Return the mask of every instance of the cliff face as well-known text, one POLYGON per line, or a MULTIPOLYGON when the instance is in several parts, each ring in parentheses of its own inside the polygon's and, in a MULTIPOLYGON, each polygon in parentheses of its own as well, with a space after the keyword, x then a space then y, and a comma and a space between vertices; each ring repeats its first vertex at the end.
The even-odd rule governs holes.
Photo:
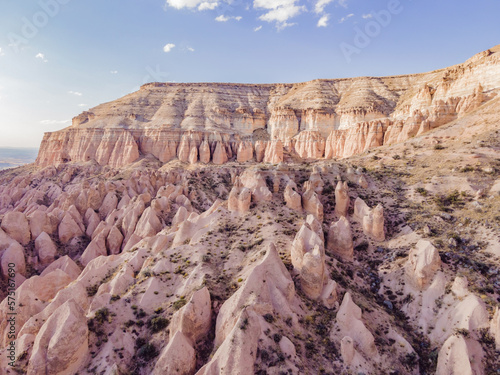
POLYGON ((198 83, 183 84, 171 83, 152 83, 142 86, 140 90, 115 101, 100 105, 74 118, 71 126, 58 132, 46 133, 41 145, 37 164, 41 167, 69 162, 82 162, 94 160, 101 165, 119 167, 135 161, 142 155, 151 154, 164 163, 175 158, 188 162, 222 163, 233 158, 240 160, 261 159, 269 163, 265 148, 272 147, 273 160, 283 160, 280 149, 303 158, 322 158, 347 157, 381 145, 397 143, 447 123, 471 112, 495 96, 500 88, 500 46, 474 56, 463 64, 423 74, 379 78, 363 77, 350 79, 316 80, 307 83, 258 85, 242 84, 198 83), (279 140, 283 147, 274 147, 279 140))

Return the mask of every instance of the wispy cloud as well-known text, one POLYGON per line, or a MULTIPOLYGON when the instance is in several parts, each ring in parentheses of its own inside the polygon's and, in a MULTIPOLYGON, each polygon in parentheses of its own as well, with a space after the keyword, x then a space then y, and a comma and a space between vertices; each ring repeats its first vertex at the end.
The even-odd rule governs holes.
POLYGON ((0 56, 4 56, 5 54, 2 49, 1 47, 0 49, 0 56))
POLYGON ((256 32, 262 29, 262 26, 257 26, 259 27, 256 27, 252 30, 255 32, 256 32))
POLYGON ((200 11, 207 10, 214 10, 220 4, 217 2, 209 2, 205 1, 201 3, 200 3, 198 7, 199 12, 200 11))
POLYGON ((243 18, 240 16, 230 16, 220 15, 214 19, 216 20, 214 21, 221 22, 226 22, 232 19, 239 21, 243 18))
POLYGON ((340 6, 344 8, 347 8, 347 0, 318 0, 315 5, 314 7, 314 11, 316 14, 320 14, 324 12, 325 7, 331 3, 332 3, 336 2, 337 6, 340 6))
POLYGON ((325 7, 332 2, 334 1, 332 0, 318 0, 315 5, 314 9, 315 13, 319 14, 323 12, 325 7))
POLYGON ((367 14, 363 14, 362 17, 364 19, 369 19, 373 17, 373 14, 369 13, 367 14))
POLYGON ((40 124, 45 125, 54 125, 65 124, 70 123, 70 120, 42 120, 41 119, 40 124))
POLYGON ((69 94, 77 96, 82 96, 83 94, 79 92, 75 91, 68 91, 68 95, 69 94))
POLYGON ((79 106, 77 107, 86 107, 89 105, 82 103, 77 105, 79 106))
POLYGON ((118 71, 117 70, 113 70, 109 72, 112 74, 118 74, 118 71))
POLYGON ((271 23, 275 23, 277 29, 280 30, 293 25, 295 24, 287 21, 297 16, 306 10, 305 6, 296 5, 297 0, 254 0, 253 5, 254 9, 264 9, 268 12, 259 17, 260 20, 271 23))
POLYGON ((342 17, 339 21, 339 23, 343 23, 349 19, 350 18, 354 16, 354 14, 352 13, 350 14, 346 15, 348 16, 342 17))
POLYGON ((49 61, 46 59, 44 54, 43 53, 39 53, 34 57, 37 59, 39 59, 45 63, 49 61))
POLYGON ((317 23, 317 27, 327 27, 330 16, 331 15, 328 14, 324 15, 319 19, 317 23))
POLYGON ((206 2, 203 0, 167 0, 166 3, 169 6, 177 9, 188 8, 195 8, 199 6, 200 4, 206 2))
POLYGON ((195 50, 195 49, 191 47, 187 47, 187 50, 191 52, 194 52, 195 50))
POLYGON ((167 44, 163 47, 163 49, 165 53, 169 53, 175 46, 175 44, 169 43, 167 44))

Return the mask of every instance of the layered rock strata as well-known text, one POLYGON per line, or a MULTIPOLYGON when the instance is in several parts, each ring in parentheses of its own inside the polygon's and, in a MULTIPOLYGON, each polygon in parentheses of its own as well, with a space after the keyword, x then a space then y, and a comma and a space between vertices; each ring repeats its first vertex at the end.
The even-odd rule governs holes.
POLYGON ((325 79, 293 84, 151 83, 142 86, 140 90, 117 100, 97 106, 75 117, 71 126, 60 131, 45 134, 37 161, 42 167, 69 162, 95 162, 113 167, 120 167, 134 162, 142 156, 152 155, 163 163, 176 159, 186 163, 206 163, 223 164, 232 159, 242 163, 253 159, 276 164, 283 161, 284 151, 306 159, 341 158, 364 152, 374 147, 403 141, 464 116, 496 96, 500 86, 500 59, 498 46, 481 53, 461 64, 428 73, 388 77, 366 77, 343 79, 325 79))

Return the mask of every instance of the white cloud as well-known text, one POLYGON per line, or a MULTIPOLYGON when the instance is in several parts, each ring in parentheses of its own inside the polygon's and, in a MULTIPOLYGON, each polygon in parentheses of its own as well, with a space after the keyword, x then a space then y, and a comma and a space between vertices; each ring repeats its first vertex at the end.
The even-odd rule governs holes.
POLYGON ((278 30, 282 30, 283 28, 288 27, 293 25, 293 23, 288 23, 287 21, 292 18, 298 16, 302 12, 307 9, 303 6, 296 5, 297 0, 254 0, 253 6, 257 9, 265 9, 269 11, 258 18, 263 21, 270 22, 275 22, 278 30))
POLYGON ((44 55, 43 53, 39 53, 34 57, 41 60, 45 63, 48 62, 47 58, 46 60, 44 55))
POLYGON ((319 14, 323 12, 325 7, 334 0, 318 0, 315 5, 314 12, 315 10, 315 13, 319 14))
POLYGON ((43 120, 39 122, 41 123, 39 124, 46 125, 50 125, 63 124, 70 123, 70 120, 60 120, 62 121, 54 120, 43 120))
POLYGON ((218 22, 226 22, 232 19, 234 19, 238 21, 239 21, 243 18, 240 16, 230 16, 220 15, 214 19, 218 22))
POLYGON ((175 46, 175 44, 169 43, 165 45, 163 49, 165 53, 167 53, 171 51, 175 46))
POLYGON ((220 4, 217 2, 209 2, 205 1, 201 3, 200 3, 198 7, 199 12, 200 11, 207 10, 213 10, 220 4))
POLYGON ((86 107, 89 105, 85 104, 81 103, 83 104, 78 104, 79 107, 86 107))
POLYGON ((0 56, 4 56, 5 54, 2 49, 1 47, 0 49, 0 56))
POLYGON ((354 16, 354 14, 352 13, 344 17, 339 20, 339 23, 343 23, 344 22, 350 18, 354 16))
POLYGON ((73 91, 68 91, 68 94, 71 94, 77 96, 82 96, 83 94, 79 92, 73 91))
POLYGON ((317 23, 317 27, 326 27, 328 25, 329 17, 330 17, 329 14, 325 14, 327 15, 324 15, 319 19, 317 23))
POLYGON ((259 19, 264 21, 271 22, 275 21, 283 23, 287 21, 287 20, 296 16, 302 11, 304 10, 304 6, 290 5, 292 6, 281 7, 271 10, 267 13, 259 17, 259 19))
POLYGON ((373 17, 374 16, 370 13, 366 14, 363 14, 362 17, 364 19, 369 19, 373 17))
POLYGON ((194 52, 195 50, 195 49, 191 47, 187 47, 187 50, 191 52, 194 52))
POLYGON ((112 74, 118 74, 118 71, 117 70, 113 70, 109 72, 112 74))
POLYGON ((314 11, 316 14, 320 14, 324 12, 324 8, 329 4, 335 2, 340 6, 346 8, 347 8, 347 1, 349 0, 318 0, 315 5, 314 7, 314 11))
POLYGON ((177 9, 188 8, 194 8, 198 6, 202 3, 206 1, 202 0, 167 0, 167 4, 172 7, 177 9))
POLYGON ((257 26, 259 27, 255 27, 254 30, 253 28, 254 32, 256 32, 262 29, 262 26, 257 26))

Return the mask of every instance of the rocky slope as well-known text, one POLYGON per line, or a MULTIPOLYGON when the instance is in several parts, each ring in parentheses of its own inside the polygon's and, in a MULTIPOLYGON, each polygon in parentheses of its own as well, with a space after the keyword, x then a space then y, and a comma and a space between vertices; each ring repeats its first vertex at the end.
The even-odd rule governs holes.
MULTIPOLYGON (((314 152, 319 159, 318 132, 306 130, 291 139, 267 139, 265 130, 243 135, 228 131, 170 130, 136 127, 105 127, 119 115, 98 115, 84 124, 61 132, 60 148, 52 151, 77 158, 61 163, 56 160, 0 171, 0 374, 145 374, 440 374, 497 374, 500 367, 500 98, 482 82, 484 99, 479 107, 447 118, 447 123, 401 142, 363 151, 347 146, 356 155, 340 160, 301 160, 314 152), (140 151, 136 137, 143 140, 149 151, 140 151), (16 312, 14 326, 9 323, 12 311, 16 312), (14 364, 9 357, 14 339, 14 364), (156 134, 155 142, 144 135, 156 134), (167 138, 176 133, 179 141, 167 138), (296 154, 287 149, 293 143, 296 154), (70 155, 85 155, 82 160, 70 155)), ((370 125, 360 125, 337 131, 347 141, 370 125)), ((477 57, 468 63, 481 67, 496 54, 477 57)), ((406 94, 401 93, 397 103, 406 103, 406 94)), ((385 138, 390 128, 381 125, 385 138)), ((325 143, 323 153, 334 147, 325 143)), ((281 93, 283 101, 294 98, 281 93)), ((131 111, 118 106, 113 111, 131 111)))
POLYGON ((348 157, 378 146, 398 143, 464 116, 496 96, 500 87, 500 47, 496 46, 473 57, 462 64, 428 73, 393 77, 364 77, 349 79, 319 80, 296 84, 273 84, 261 85, 206 83, 199 84, 155 83, 145 84, 139 91, 112 102, 100 105, 74 118, 72 126, 58 132, 46 133, 42 142, 37 164, 42 167, 64 163, 95 160, 98 164, 119 167, 127 165, 146 155, 152 155, 164 163, 177 158, 182 161, 221 164, 233 159, 240 161, 252 160, 276 163, 289 155, 307 159, 327 159, 348 157))

